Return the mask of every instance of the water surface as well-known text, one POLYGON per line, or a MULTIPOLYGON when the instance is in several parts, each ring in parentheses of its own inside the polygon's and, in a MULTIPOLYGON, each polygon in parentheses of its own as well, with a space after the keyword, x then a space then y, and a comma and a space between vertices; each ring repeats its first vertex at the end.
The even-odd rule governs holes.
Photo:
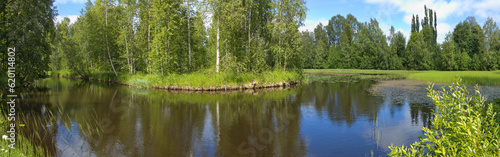
POLYGON ((268 156, 355 156, 386 155, 389 151, 388 146, 414 143, 422 134, 421 127, 429 125, 431 118, 430 112, 432 108, 427 105, 404 103, 400 104, 393 103, 390 97, 373 96, 366 90, 375 83, 366 79, 356 83, 314 82, 290 89, 278 90, 268 90, 222 93, 177 93, 158 90, 133 88, 99 83, 91 83, 78 80, 58 79, 47 79, 39 82, 40 86, 50 88, 45 91, 23 93, 21 109, 27 124, 23 129, 28 136, 38 134, 41 138, 34 141, 48 149, 53 156, 268 156), (47 125, 48 129, 42 129, 36 124, 41 122, 47 125))

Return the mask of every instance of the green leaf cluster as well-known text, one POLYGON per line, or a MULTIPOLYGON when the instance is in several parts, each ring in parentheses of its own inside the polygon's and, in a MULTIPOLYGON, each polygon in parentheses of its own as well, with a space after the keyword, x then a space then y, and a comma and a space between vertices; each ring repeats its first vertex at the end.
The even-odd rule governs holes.
POLYGON ((460 84, 460 78, 458 78, 456 83, 449 88, 448 92, 444 87, 442 91, 434 91, 430 85, 428 88, 428 96, 432 99, 436 106, 435 116, 432 122, 432 126, 423 128, 425 138, 408 146, 394 147, 390 146, 391 152, 389 155, 394 156, 487 156, 500 156, 500 127, 498 122, 495 117, 497 113, 493 109, 492 103, 487 104, 479 91, 477 85, 475 88, 475 95, 470 94, 465 86, 460 84))

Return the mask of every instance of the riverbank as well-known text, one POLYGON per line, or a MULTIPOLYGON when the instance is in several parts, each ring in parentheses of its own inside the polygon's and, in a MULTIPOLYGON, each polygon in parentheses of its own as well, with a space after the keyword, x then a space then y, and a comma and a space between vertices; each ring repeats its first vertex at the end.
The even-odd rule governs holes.
POLYGON ((307 73, 324 74, 329 74, 336 75, 340 74, 345 75, 381 75, 380 78, 382 79, 386 78, 391 79, 409 79, 429 82, 436 83, 453 83, 459 75, 462 79, 462 83, 472 85, 478 84, 479 85, 500 85, 500 70, 494 71, 419 71, 397 70, 370 70, 348 69, 306 69, 303 71, 307 73))
MULTIPOLYGON (((300 73, 277 71, 271 71, 260 73, 245 73, 241 74, 227 73, 222 73, 216 74, 214 71, 207 70, 199 72, 195 72, 187 74, 170 74, 166 76, 151 74, 138 74, 118 73, 118 78, 111 72, 94 72, 89 76, 88 80, 109 82, 129 86, 143 88, 151 88, 181 91, 225 91, 234 90, 255 89, 279 87, 286 87, 299 84, 305 81, 304 77, 300 73)), ((76 79, 84 79, 77 74, 66 71, 58 71, 56 72, 49 72, 48 75, 52 77, 60 77, 76 79)))

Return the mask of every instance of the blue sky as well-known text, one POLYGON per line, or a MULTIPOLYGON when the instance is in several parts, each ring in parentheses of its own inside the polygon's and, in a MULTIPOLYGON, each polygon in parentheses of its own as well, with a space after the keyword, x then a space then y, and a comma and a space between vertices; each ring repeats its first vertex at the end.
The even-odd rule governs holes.
POLYGON ((446 33, 453 30, 456 24, 464 20, 469 16, 474 16, 479 24, 482 26, 488 17, 492 17, 496 21, 500 21, 500 0, 456 0, 452 1, 448 0, 338 0, 334 1, 316 0, 307 0, 306 3, 308 10, 305 25, 300 30, 308 30, 312 31, 320 22, 326 25, 331 17, 338 14, 345 16, 350 13, 356 17, 361 22, 369 21, 372 18, 376 18, 384 33, 388 34, 390 26, 394 26, 396 30, 402 31, 408 39, 411 27, 411 22, 412 14, 418 14, 420 19, 425 16, 424 11, 424 5, 432 9, 437 12, 438 24, 438 42, 443 42, 446 33))
MULTIPOLYGON (((412 14, 418 14, 420 18, 424 17, 424 4, 435 11, 437 11, 438 25, 438 42, 442 42, 446 33, 453 30, 454 26, 469 16, 474 16, 479 24, 482 26, 487 17, 491 17, 496 21, 500 21, 500 0, 456 0, 452 1, 448 0, 306 0, 306 5, 308 9, 305 25, 299 29, 302 31, 307 30, 312 31, 320 21, 325 26, 330 18, 338 14, 345 16, 350 13, 356 17, 361 22, 369 21, 372 18, 376 18, 380 25, 383 31, 387 34, 390 26, 394 26, 396 30, 402 31, 407 37, 409 36, 411 19, 412 14)), ((60 20, 64 17, 69 17, 73 23, 84 7, 86 0, 56 0, 55 5, 58 9, 59 15, 57 19, 60 20)))

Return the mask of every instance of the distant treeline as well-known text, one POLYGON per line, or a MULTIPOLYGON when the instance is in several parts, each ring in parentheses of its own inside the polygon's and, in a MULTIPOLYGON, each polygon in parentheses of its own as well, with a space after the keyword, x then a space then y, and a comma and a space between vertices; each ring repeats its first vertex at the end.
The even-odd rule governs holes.
POLYGON ((380 27, 376 19, 372 19, 368 22, 358 22, 356 18, 350 14, 345 17, 340 15, 334 16, 329 20, 328 24, 324 26, 320 23, 314 30, 314 32, 302 32, 302 42, 300 50, 304 57, 304 67, 317 69, 328 68, 340 68, 373 69, 428 70, 491 70, 500 69, 500 34, 498 26, 492 18, 488 18, 482 28, 476 21, 475 17, 469 17, 464 21, 457 24, 453 31, 447 34, 443 43, 437 43, 437 19, 436 12, 424 6, 425 12, 425 16, 420 20, 418 15, 412 17, 411 35, 407 43, 405 36, 399 31, 396 32, 392 25, 388 36, 385 36, 380 27))

